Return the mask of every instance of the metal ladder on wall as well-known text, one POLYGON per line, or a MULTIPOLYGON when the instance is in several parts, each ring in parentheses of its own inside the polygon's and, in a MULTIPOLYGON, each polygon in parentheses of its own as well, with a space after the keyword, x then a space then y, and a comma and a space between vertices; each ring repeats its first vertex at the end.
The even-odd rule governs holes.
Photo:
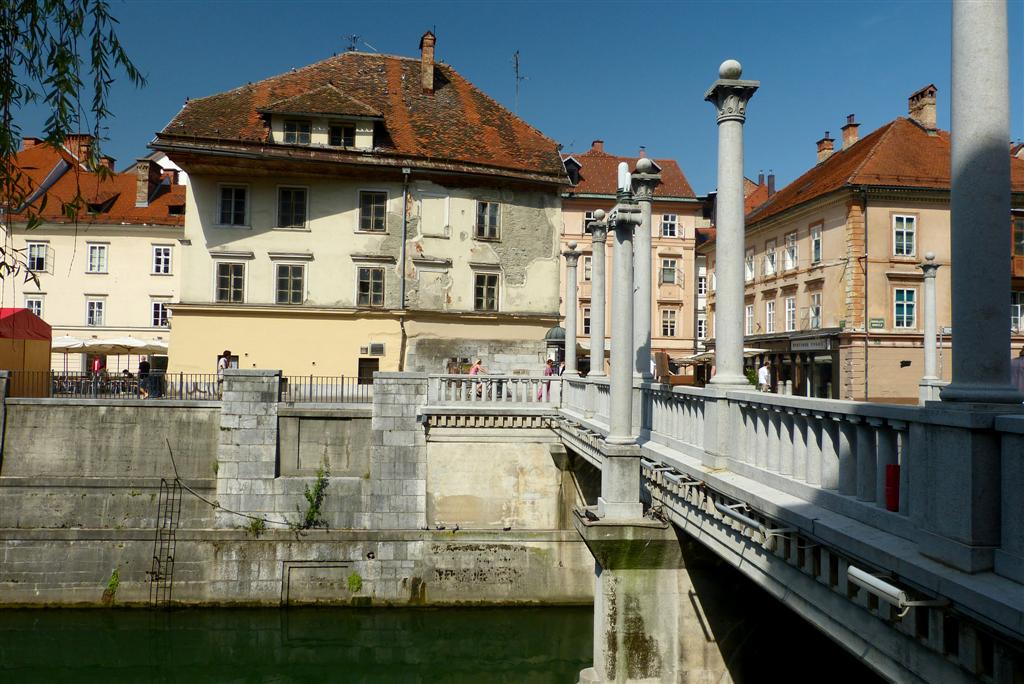
POLYGON ((148 573, 150 577, 150 602, 153 607, 170 607, 173 584, 174 556, 176 540, 175 533, 179 523, 181 507, 181 486, 178 480, 169 481, 162 478, 158 502, 157 522, 151 571, 148 573))

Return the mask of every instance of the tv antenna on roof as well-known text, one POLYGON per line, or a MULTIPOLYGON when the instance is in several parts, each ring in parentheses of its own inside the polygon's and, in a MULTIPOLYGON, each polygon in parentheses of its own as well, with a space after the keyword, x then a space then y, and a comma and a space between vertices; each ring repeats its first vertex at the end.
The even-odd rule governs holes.
POLYGON ((520 82, 527 79, 527 77, 520 75, 520 53, 518 49, 514 52, 512 60, 514 67, 515 90, 514 101, 514 113, 518 113, 519 92, 520 82))
POLYGON ((343 37, 348 39, 347 51, 356 51, 360 36, 356 34, 352 34, 343 37))

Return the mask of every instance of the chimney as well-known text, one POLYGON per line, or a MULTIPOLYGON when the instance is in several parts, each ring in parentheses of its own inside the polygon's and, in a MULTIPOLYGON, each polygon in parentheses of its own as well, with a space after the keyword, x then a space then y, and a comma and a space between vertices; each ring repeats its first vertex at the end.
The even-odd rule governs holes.
POLYGON ((763 171, 759 171, 757 183, 758 187, 763 186, 764 184, 765 177, 763 171))
POLYGON ((603 144, 603 140, 598 139, 592 141, 591 151, 602 152, 604 151, 603 144))
POLYGON ((853 114, 848 115, 846 124, 842 128, 843 144, 842 149, 845 150, 857 142, 859 138, 858 131, 860 123, 855 122, 855 115, 853 114))
POLYGON ((834 139, 830 138, 829 131, 825 131, 824 137, 817 142, 817 161, 819 164, 825 161, 833 154, 834 148, 834 139))
POLYGON ((64 144, 68 151, 77 158, 79 162, 84 163, 89 161, 94 138, 89 134, 82 134, 70 134, 65 137, 64 144))
POLYGON ((930 132, 937 130, 936 107, 936 97, 937 89, 934 84, 930 84, 910 95, 908 99, 908 117, 930 132))
POLYGON ((436 37, 431 31, 427 31, 421 38, 420 44, 421 54, 421 79, 422 89, 424 93, 432 94, 434 91, 434 50, 436 42, 436 37))
POLYGON ((167 179, 171 185, 175 185, 179 184, 179 171, 176 169, 161 169, 161 177, 167 179))
POLYGON ((155 161, 145 158, 141 158, 137 160, 136 169, 136 196, 135 207, 147 207, 155 189, 161 181, 162 177, 161 169, 155 161))
POLYGON ((43 143, 42 139, 35 137, 23 137, 21 150, 23 151, 31 149, 43 143))
POLYGON ((775 180, 776 180, 774 172, 770 169, 767 179, 768 189, 768 193, 769 197, 775 195, 775 180))
POLYGON ((646 150, 645 146, 640 146, 639 151, 639 158, 646 158, 646 150))
POLYGON ((116 159, 112 157, 107 155, 102 155, 99 161, 100 165, 110 170, 114 172, 115 168, 116 159))

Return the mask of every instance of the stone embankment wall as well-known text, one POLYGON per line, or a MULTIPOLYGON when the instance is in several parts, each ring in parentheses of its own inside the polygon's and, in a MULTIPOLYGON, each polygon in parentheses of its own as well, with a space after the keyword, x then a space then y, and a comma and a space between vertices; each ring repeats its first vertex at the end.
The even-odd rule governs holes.
POLYGON ((593 597, 593 560, 577 535, 565 521, 578 491, 550 447, 550 431, 491 430, 485 439, 467 432, 461 442, 450 433, 433 438, 419 413, 426 397, 426 376, 413 374, 377 374, 373 405, 279 404, 277 371, 234 371, 225 375, 224 403, 8 399, 3 406, 3 449, 0 459, 0 605, 61 605, 100 604, 113 569, 119 571, 118 604, 147 602, 161 478, 172 480, 175 464, 182 482, 215 506, 184 490, 175 551, 173 601, 189 604, 286 604, 319 602, 343 604, 586 603, 593 597), (315 469, 325 465, 331 474, 322 513, 328 528, 296 531, 281 523, 297 522, 306 508, 304 490, 316 483, 315 469), (261 532, 239 513, 268 521, 261 532))

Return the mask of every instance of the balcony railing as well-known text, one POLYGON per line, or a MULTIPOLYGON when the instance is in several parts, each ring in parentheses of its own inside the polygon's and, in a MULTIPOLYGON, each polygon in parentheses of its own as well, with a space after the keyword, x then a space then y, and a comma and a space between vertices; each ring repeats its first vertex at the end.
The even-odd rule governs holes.
POLYGON ((285 402, 322 403, 368 403, 373 401, 372 384, 361 382, 359 378, 348 376, 293 375, 282 377, 280 401, 285 402))
POLYGON ((8 395, 15 397, 90 399, 207 400, 219 400, 221 395, 221 384, 217 374, 177 373, 153 372, 143 376, 128 374, 107 373, 12 370, 9 377, 8 395))
POLYGON ((435 406, 474 405, 491 405, 507 407, 530 406, 557 407, 561 402, 562 377, 556 376, 519 376, 446 374, 429 376, 428 404, 435 406))

